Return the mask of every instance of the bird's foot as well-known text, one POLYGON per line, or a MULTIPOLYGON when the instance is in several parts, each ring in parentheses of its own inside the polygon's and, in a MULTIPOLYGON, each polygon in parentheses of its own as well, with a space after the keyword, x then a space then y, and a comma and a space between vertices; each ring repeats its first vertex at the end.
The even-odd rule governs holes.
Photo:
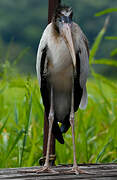
POLYGON ((72 166, 74 167, 70 170, 65 172, 66 173, 77 174, 75 175, 82 174, 90 174, 86 171, 82 170, 77 166, 72 166))
POLYGON ((37 170, 34 171, 38 174, 41 173, 47 173, 58 174, 58 172, 47 166, 43 166, 43 167, 37 170))
POLYGON ((18 172, 23 173, 38 173, 36 174, 45 173, 58 174, 60 173, 54 170, 48 166, 44 166, 38 169, 30 170, 22 170, 18 172))

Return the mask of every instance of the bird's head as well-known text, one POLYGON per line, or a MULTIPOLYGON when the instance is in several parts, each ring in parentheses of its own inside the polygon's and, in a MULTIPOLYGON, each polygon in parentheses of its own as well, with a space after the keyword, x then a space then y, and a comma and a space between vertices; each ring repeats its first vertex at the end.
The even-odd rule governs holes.
POLYGON ((72 25, 72 21, 73 13, 72 8, 67 6, 62 6, 60 5, 56 8, 54 16, 53 21, 56 26, 56 31, 57 29, 58 33, 60 33, 62 28, 65 22, 66 23, 70 24, 70 27, 72 25))
POLYGON ((63 6, 59 5, 56 9, 53 19, 53 21, 52 21, 57 32, 57 34, 58 32, 60 36, 61 35, 65 42, 68 48, 72 58, 74 67, 76 66, 76 58, 74 46, 73 42, 72 33, 72 29, 73 21, 72 23, 73 12, 72 8, 67 6, 63 6))

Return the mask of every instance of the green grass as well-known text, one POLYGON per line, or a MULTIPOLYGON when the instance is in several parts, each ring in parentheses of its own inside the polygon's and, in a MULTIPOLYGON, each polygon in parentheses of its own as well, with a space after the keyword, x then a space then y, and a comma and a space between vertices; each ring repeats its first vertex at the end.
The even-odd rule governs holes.
MULTIPOLYGON (((34 78, 29 79, 24 77, 16 77, 8 83, 7 81, 6 86, 0 95, 0 161, 0 167, 12 167, 27 166, 38 165, 38 159, 42 156, 43 140, 43 107, 41 97, 39 91, 38 81, 34 78), (22 86, 20 87, 21 82, 22 82, 22 86)), ((75 130, 76 138, 77 158, 79 163, 112 162, 117 159, 117 144, 116 146, 117 138, 117 98, 116 96, 117 90, 106 83, 101 81, 98 79, 89 79, 87 84, 88 92, 88 105, 87 109, 83 111, 79 110, 75 117, 75 130)), ((56 163, 72 163, 73 155, 71 129, 64 136, 65 140, 65 144, 63 145, 56 143, 56 150, 57 158, 56 163)), ((0 85, 0 89, 2 89, 2 82, 0 85)))
MULTIPOLYGON (((12 64, 8 61, 8 57, 4 64, 0 64, 0 168, 12 167, 31 166, 38 165, 38 159, 42 156, 43 144, 43 118, 44 110, 41 97, 38 83, 37 78, 28 76, 24 77, 18 74, 14 70, 16 59, 12 64)), ((117 162, 117 158, 117 93, 117 89, 116 80, 112 81, 95 72, 93 68, 93 64, 103 64, 116 67, 117 64, 115 60, 109 62, 109 59, 104 58, 100 60, 95 60, 95 56, 97 52, 104 35, 106 32, 108 21, 110 19, 107 19, 104 26, 99 33, 91 49, 90 56, 90 66, 91 78, 88 79, 87 87, 88 91, 88 105, 85 111, 80 110, 76 113, 75 120, 76 149, 77 159, 79 163, 117 162)), ((73 153, 72 144, 71 129, 64 135, 65 142, 64 146, 56 142, 56 153, 57 157, 56 164, 63 163, 73 163, 73 153)))

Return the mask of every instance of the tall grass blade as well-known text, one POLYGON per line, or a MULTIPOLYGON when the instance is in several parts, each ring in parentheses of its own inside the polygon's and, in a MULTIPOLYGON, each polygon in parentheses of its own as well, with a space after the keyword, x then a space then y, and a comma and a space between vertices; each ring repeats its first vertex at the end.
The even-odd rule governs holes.
POLYGON ((106 36, 105 39, 110 40, 117 40, 117 36, 106 36))
POLYGON ((112 66, 117 67, 117 60, 109 59, 97 59, 99 60, 95 60, 91 63, 94 64, 100 64, 112 66))
POLYGON ((28 132, 30 120, 31 119, 31 115, 32 103, 32 94, 29 100, 29 103, 27 104, 28 106, 26 113, 26 119, 27 117, 26 122, 27 120, 25 127, 25 132, 23 140, 23 145, 21 155, 20 163, 19 163, 21 168, 22 164, 22 163, 24 151, 26 144, 28 132))
POLYGON ((13 37, 10 41, 9 46, 8 44, 8 48, 6 52, 6 56, 5 59, 6 61, 10 59, 10 55, 12 44, 14 39, 13 37))
POLYGON ((36 148, 36 144, 35 146, 37 138, 36 129, 36 125, 35 120, 33 120, 32 125, 33 134, 32 141, 31 150, 28 161, 27 166, 32 166, 32 165, 34 161, 34 156, 36 149, 35 151, 36 148))
POLYGON ((4 122, 1 128, 0 129, 0 136, 2 132, 5 127, 9 117, 9 114, 7 117, 3 119, 3 123, 4 122))
POLYGON ((31 117, 32 105, 32 93, 29 100, 29 102, 28 107, 29 105, 27 112, 26 111, 27 118, 27 122, 25 128, 27 134, 28 130, 31 117))
POLYGON ((102 11, 95 14, 95 16, 100 16, 111 13, 116 12, 117 12, 117 8, 110 8, 106 9, 102 11))
POLYGON ((24 49, 18 56, 13 63, 13 65, 16 65, 23 57, 24 59, 24 55, 28 53, 30 49, 30 47, 28 47, 24 49))
MULTIPOLYGON (((110 101, 108 100, 108 96, 107 98, 104 92, 100 82, 102 81, 97 80, 97 83, 99 88, 99 92, 101 96, 101 100, 102 98, 106 104, 106 106, 108 106, 110 110, 112 108, 111 105, 110 101)), ((103 107, 103 109, 104 109, 104 108, 103 107)), ((106 112, 106 109, 105 110, 106 112)))
POLYGON ((112 141, 112 139, 109 139, 108 143, 103 147, 102 152, 101 150, 97 157, 96 162, 97 163, 98 163, 100 158, 101 158, 101 155, 102 157, 105 152, 107 148, 110 144, 112 141))
POLYGON ((17 144, 21 137, 24 132, 24 129, 21 129, 16 138, 10 149, 7 154, 6 159, 7 160, 9 156, 12 152, 17 144))
POLYGON ((107 29, 107 28, 109 21, 109 15, 106 19, 103 27, 97 36, 95 41, 91 49, 90 54, 89 60, 90 64, 92 64, 95 56, 97 52, 102 39, 107 29))
POLYGON ((14 119, 16 124, 18 125, 18 120, 19 122, 18 117, 18 111, 16 106, 16 102, 15 104, 14 113, 14 119))
POLYGON ((113 163, 117 163, 117 159, 116 159, 111 162, 113 163))
POLYGON ((111 56, 113 56, 117 55, 117 48, 116 48, 111 52, 111 56))

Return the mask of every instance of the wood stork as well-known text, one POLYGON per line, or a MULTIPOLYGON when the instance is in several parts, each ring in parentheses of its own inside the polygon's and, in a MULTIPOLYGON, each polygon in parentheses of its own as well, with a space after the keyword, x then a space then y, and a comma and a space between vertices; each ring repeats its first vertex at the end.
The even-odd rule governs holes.
POLYGON ((49 129, 47 150, 46 159, 44 167, 38 170, 38 172, 48 171, 49 172, 54 172, 49 166, 49 151, 50 143, 51 131, 59 142, 63 144, 64 140, 62 134, 66 132, 71 125, 72 131, 73 149, 74 157, 74 161, 73 168, 71 171, 77 174, 84 172, 77 167, 76 156, 75 144, 74 125, 74 114, 79 108, 84 109, 87 104, 87 97, 86 84, 88 73, 89 56, 88 41, 86 37, 80 28, 76 23, 72 21, 73 12, 71 7, 59 5, 56 10, 51 23, 45 29, 40 42, 37 55, 37 63, 36 65, 37 75, 39 82, 41 93, 46 114, 48 118, 49 125, 49 129), (63 123, 60 128, 58 122, 63 123))

